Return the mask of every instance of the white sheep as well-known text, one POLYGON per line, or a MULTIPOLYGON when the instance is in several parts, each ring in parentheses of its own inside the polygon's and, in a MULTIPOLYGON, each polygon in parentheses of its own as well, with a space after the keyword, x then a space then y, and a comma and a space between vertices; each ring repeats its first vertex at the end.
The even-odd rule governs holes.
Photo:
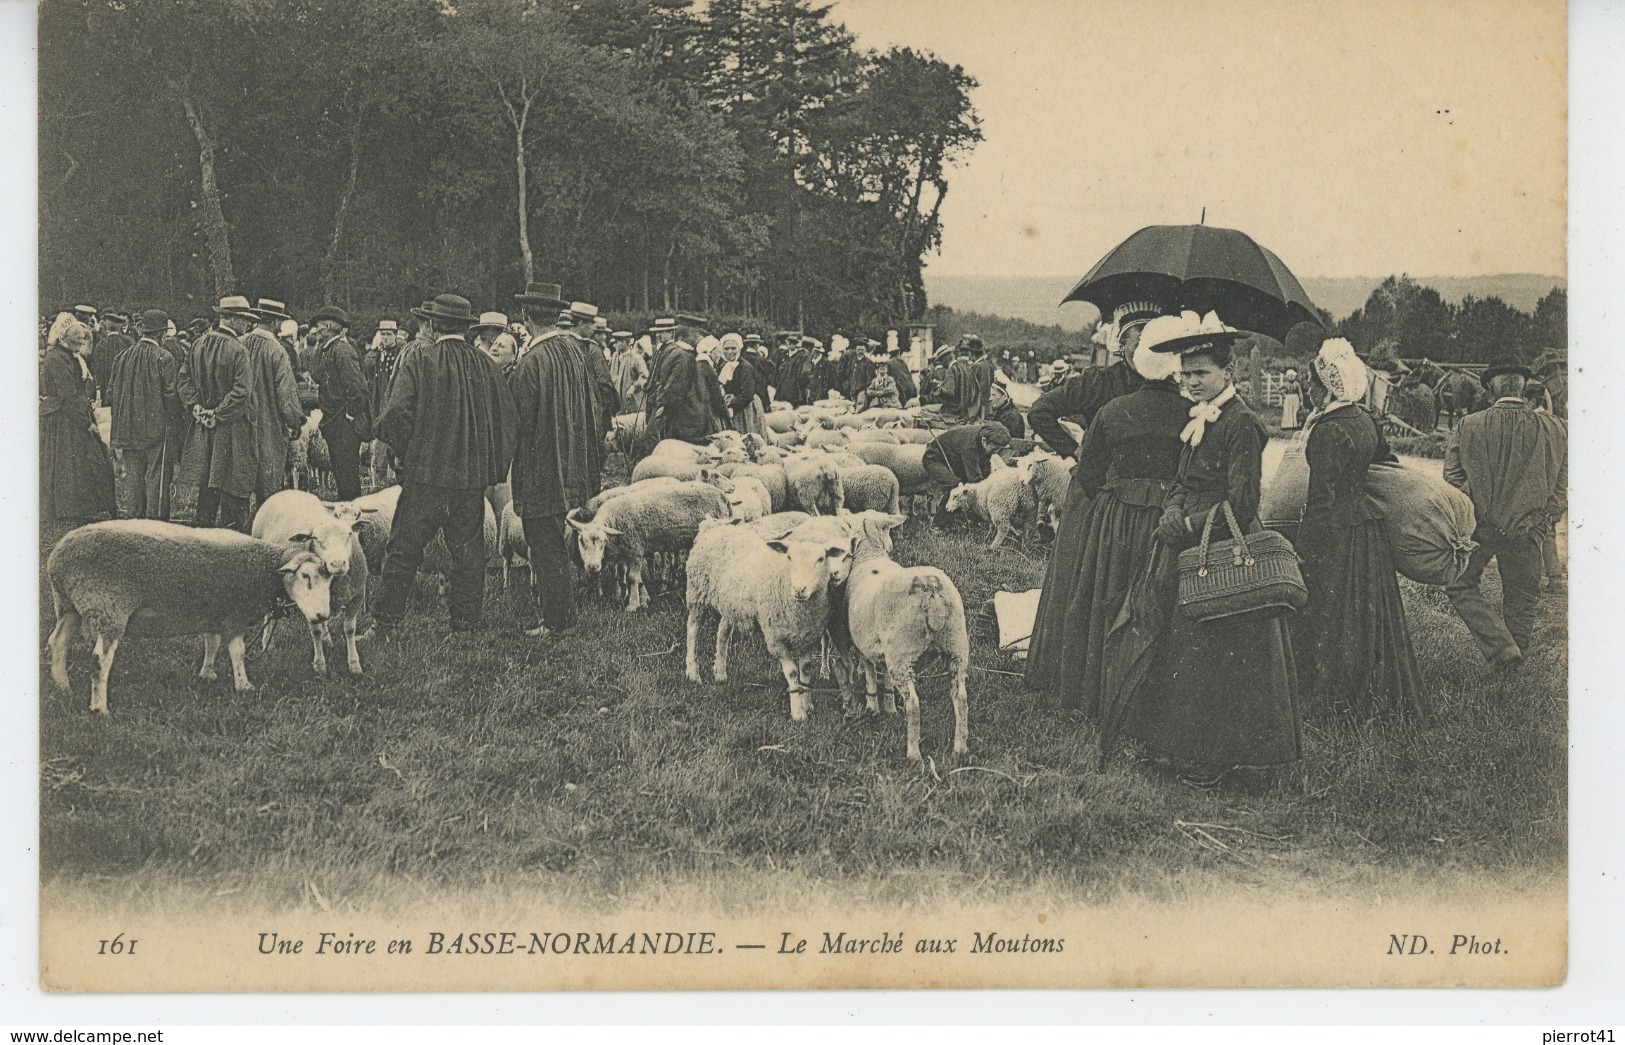
POLYGON ((663 455, 652 455, 641 460, 633 469, 630 477, 632 482, 658 477, 673 478, 684 481, 709 480, 717 474, 716 465, 708 459, 706 463, 682 458, 674 454, 663 455))
POLYGON ((764 415, 765 425, 769 432, 781 434, 794 432, 797 428, 801 419, 793 409, 787 410, 775 410, 764 415))
POLYGON ((883 443, 898 444, 902 441, 895 431, 876 427, 856 431, 851 433, 849 438, 850 444, 869 443, 883 443))
POLYGON ((791 719, 804 722, 811 710, 810 684, 813 665, 822 643, 829 610, 830 584, 845 579, 850 560, 851 536, 843 527, 841 537, 821 541, 764 537, 748 527, 707 522, 698 534, 688 564, 686 677, 692 682, 703 682, 697 659, 698 636, 703 613, 714 610, 719 616, 713 670, 716 682, 727 681, 729 646, 733 633, 759 627, 769 651, 778 659, 788 687, 791 719))
POLYGON ((785 463, 791 501, 803 510, 815 515, 822 514, 834 515, 839 513, 844 503, 844 498, 839 469, 827 456, 818 453, 790 457, 785 463))
POLYGON ((805 434, 804 445, 813 449, 818 449, 831 446, 838 447, 846 447, 851 441, 845 430, 828 430, 815 428, 805 434))
POLYGON ((936 437, 938 433, 928 429, 909 427, 892 428, 900 443, 907 445, 923 445, 931 443, 936 437))
POLYGON ((855 467, 840 468, 845 510, 854 513, 871 510, 895 513, 899 510, 900 494, 900 485, 895 475, 883 466, 858 463, 855 467))
POLYGON ((630 491, 605 501, 591 520, 568 518, 569 525, 575 529, 583 566, 590 575, 600 572, 609 560, 626 567, 629 593, 626 612, 633 612, 649 603, 649 596, 642 577, 647 556, 659 552, 686 554, 705 518, 726 519, 729 515, 728 499, 716 487, 704 482, 694 481, 630 491))
POLYGON ((877 691, 885 688, 885 712, 896 713, 895 695, 901 690, 905 700, 908 758, 921 762, 919 709, 914 673, 919 659, 932 650, 944 656, 952 679, 951 696, 955 720, 954 751, 958 756, 968 752, 968 705, 967 672, 970 649, 962 598, 948 575, 934 566, 903 567, 891 559, 891 531, 906 521, 904 516, 869 512, 848 518, 855 529, 851 570, 846 585, 848 631, 864 672, 868 711, 878 713, 877 691))
POLYGON ((330 579, 317 556, 302 544, 268 542, 230 530, 191 527, 151 520, 117 520, 81 526, 65 535, 48 556, 45 569, 57 620, 49 640, 52 681, 64 692, 71 686, 67 669, 68 644, 78 628, 93 642, 100 670, 92 685, 90 710, 108 715, 108 680, 116 652, 123 639, 206 635, 200 677, 212 679, 222 637, 226 637, 236 690, 252 691, 244 663, 247 631, 290 603, 310 623, 321 623, 330 615, 330 579))
POLYGON ((1073 472, 1072 462, 1051 453, 1036 450, 1017 461, 1017 468, 1023 470, 1026 484, 1036 509, 1035 520, 1041 516, 1047 520, 1052 530, 1058 526, 1058 512, 1066 504, 1073 472))
MULTIPOLYGON (((363 673, 356 640, 360 615, 367 607, 370 576, 366 556, 357 533, 362 513, 378 513, 378 508, 357 507, 354 502, 329 504, 304 491, 283 490, 267 499, 256 513, 251 528, 252 536, 273 543, 306 544, 320 559, 333 582, 330 600, 335 611, 332 615, 341 620, 346 648, 346 666, 351 675, 363 673)), ((332 644, 331 620, 309 626, 313 650, 312 667, 318 675, 327 675, 326 648, 332 644)), ((269 631, 264 642, 269 645, 269 631)))
POLYGON ((531 564, 529 547, 524 533, 523 522, 511 500, 503 504, 498 530, 498 551, 502 561, 502 585, 504 590, 508 589, 510 569, 521 565, 527 569, 532 587, 536 587, 535 570, 531 564))
POLYGON ((963 508, 990 524, 991 548, 998 548, 1010 534, 1015 517, 1022 507, 1030 503, 1031 495, 1017 469, 1004 465, 1001 459, 993 457, 991 474, 979 483, 957 485, 949 492, 945 505, 945 511, 953 512, 963 508))
POLYGON ((849 448, 852 454, 868 463, 885 467, 897 477, 901 497, 933 496, 936 489, 923 468, 923 459, 928 447, 924 445, 859 444, 849 448))
POLYGON ((772 513, 772 503, 770 493, 761 480, 753 476, 738 476, 730 481, 731 488, 724 491, 729 503, 731 517, 750 522, 772 513))
POLYGON ((753 477, 762 482, 769 494, 773 511, 783 511, 792 504, 786 465, 788 460, 783 461, 766 461, 752 465, 723 465, 718 468, 719 474, 730 479, 753 477))

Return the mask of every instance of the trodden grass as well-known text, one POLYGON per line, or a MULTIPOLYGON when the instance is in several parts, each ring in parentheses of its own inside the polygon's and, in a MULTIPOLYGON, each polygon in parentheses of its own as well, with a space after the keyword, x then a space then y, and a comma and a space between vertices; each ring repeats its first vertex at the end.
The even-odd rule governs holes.
MULTIPOLYGON (((176 888, 249 899, 274 909, 308 904, 313 885, 334 909, 371 909, 399 897, 532 890, 594 904, 694 883, 725 881, 738 903, 793 882, 816 882, 856 901, 917 898, 939 887, 964 900, 1035 886, 1094 904, 1128 896, 1166 900, 1204 884, 1341 895, 1367 893, 1395 879, 1450 881, 1453 876, 1548 882, 1563 878, 1566 859, 1566 609, 1546 600, 1529 664, 1513 676, 1488 670, 1440 591, 1405 586, 1412 632, 1437 717, 1426 729, 1358 728, 1311 718, 1300 769, 1207 794, 1183 790, 1161 769, 1124 753, 1097 772, 1097 732, 1078 717, 1036 703, 979 612, 994 590, 1036 587, 1043 573, 1043 547, 984 548, 981 526, 934 533, 911 521, 897 536, 899 560, 943 566, 961 589, 974 631, 969 758, 954 759, 944 678, 927 678, 922 693, 925 771, 907 762, 901 717, 844 721, 835 692, 824 690, 809 722, 792 723, 780 672, 756 638, 735 641, 731 682, 698 686, 684 680, 682 592, 659 593, 651 610, 629 615, 597 596, 584 599, 580 636, 553 646, 523 638, 523 572, 508 593, 491 574, 485 631, 453 639, 431 583, 421 580, 412 616, 395 643, 363 646, 364 676, 313 677, 304 627, 283 623, 269 652, 248 665, 256 693, 196 679, 200 639, 124 643, 112 678, 110 719, 87 713, 92 657, 76 643, 71 696, 55 692, 41 663, 41 872, 48 886, 134 896, 176 888)), ((52 623, 48 592, 41 595, 40 648, 52 623)))

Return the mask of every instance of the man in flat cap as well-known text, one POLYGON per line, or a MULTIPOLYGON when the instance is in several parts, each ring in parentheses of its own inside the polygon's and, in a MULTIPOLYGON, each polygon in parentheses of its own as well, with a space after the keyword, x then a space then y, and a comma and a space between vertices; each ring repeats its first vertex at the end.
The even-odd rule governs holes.
POLYGON ((369 390, 361 368, 360 355, 347 336, 350 323, 348 312, 330 304, 312 316, 312 326, 318 335, 318 345, 311 370, 319 388, 322 416, 320 428, 327 443, 339 501, 352 500, 361 496, 360 465, 360 445, 372 436, 369 390))
POLYGON ((377 419, 377 434, 395 453, 402 486, 385 555, 375 616, 377 634, 389 638, 404 618, 411 589, 428 543, 441 532, 451 560, 447 600, 452 632, 469 632, 482 623, 485 573, 484 518, 486 488, 506 481, 513 458, 516 429, 513 400, 495 362, 467 341, 466 332, 477 320, 466 297, 443 293, 413 314, 425 321, 435 341, 401 355, 385 407, 377 419))
POLYGON ((233 295, 222 298, 216 307, 217 325, 197 338, 180 356, 177 377, 177 392, 190 421, 175 480, 198 488, 194 525, 201 527, 223 527, 247 532, 249 524, 248 499, 256 487, 256 455, 247 413, 251 389, 249 354, 240 341, 256 318, 247 297, 233 295))

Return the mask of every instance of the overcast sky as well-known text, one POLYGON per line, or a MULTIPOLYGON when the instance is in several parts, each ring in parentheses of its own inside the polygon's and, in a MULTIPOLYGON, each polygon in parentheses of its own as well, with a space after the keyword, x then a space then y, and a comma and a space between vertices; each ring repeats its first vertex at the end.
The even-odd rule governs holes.
POLYGON ((1563 4, 1545 0, 1263 0, 1130 0, 838 0, 833 13, 867 46, 909 45, 962 65, 981 82, 974 96, 986 138, 951 177, 941 255, 928 261, 932 274, 1081 275, 1105 251, 1144 225, 1195 223, 1206 206, 1208 224, 1242 229, 1276 252, 1299 276, 1462 275, 1565 272, 1566 29, 1563 4))

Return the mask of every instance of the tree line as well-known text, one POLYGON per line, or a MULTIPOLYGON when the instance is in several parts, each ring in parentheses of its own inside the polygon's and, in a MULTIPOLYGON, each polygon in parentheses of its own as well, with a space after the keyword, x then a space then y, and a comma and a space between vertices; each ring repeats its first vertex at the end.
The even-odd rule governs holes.
POLYGON ((1538 301, 1532 313, 1523 312, 1493 295, 1481 298, 1468 295, 1458 305, 1447 301, 1435 290, 1405 275, 1387 277, 1371 294, 1364 305, 1334 325, 1330 336, 1346 337, 1361 355, 1383 358, 1428 358, 1436 362, 1482 364, 1511 354, 1531 363, 1545 350, 1567 353, 1567 290, 1556 286, 1538 301))
POLYGON ((928 306, 920 271, 941 237, 939 216, 952 169, 982 137, 970 94, 977 82, 960 67, 915 49, 866 50, 814 0, 809 0, 328 0, 45 0, 40 9, 40 282, 46 306, 81 298, 202 313, 212 297, 240 290, 284 298, 301 310, 334 302, 368 319, 451 289, 482 302, 506 302, 529 281, 562 282, 566 294, 623 313, 676 310, 759 318, 765 325, 874 329, 918 319, 928 306))

